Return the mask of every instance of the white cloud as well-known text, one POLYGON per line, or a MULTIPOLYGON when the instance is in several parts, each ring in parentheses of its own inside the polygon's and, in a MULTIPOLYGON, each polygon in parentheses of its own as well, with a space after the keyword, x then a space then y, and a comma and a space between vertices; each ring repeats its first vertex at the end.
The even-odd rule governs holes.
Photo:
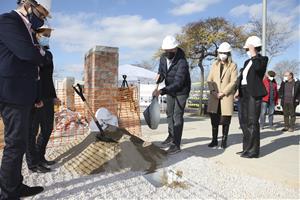
POLYGON ((161 24, 155 19, 144 19, 138 15, 128 15, 102 18, 97 16, 97 14, 93 14, 80 13, 76 15, 68 15, 61 13, 55 13, 55 17, 56 21, 53 22, 55 30, 53 33, 53 42, 61 47, 64 51, 71 52, 87 52, 92 47, 96 45, 110 46, 114 46, 118 47, 126 53, 124 54, 120 54, 121 59, 132 59, 136 55, 143 56, 139 60, 151 57, 155 51, 160 47, 162 39, 165 35, 178 33, 181 29, 177 24, 161 24))
POLYGON ((186 15, 192 14, 200 12, 205 11, 208 6, 215 4, 220 2, 222 0, 171 0, 172 3, 176 4, 176 7, 171 10, 170 13, 177 16, 186 15))
POLYGON ((230 10, 230 15, 235 16, 239 16, 247 14, 248 15, 251 17, 261 16, 262 10, 262 5, 261 3, 259 4, 248 5, 242 4, 240 5, 235 7, 230 10))

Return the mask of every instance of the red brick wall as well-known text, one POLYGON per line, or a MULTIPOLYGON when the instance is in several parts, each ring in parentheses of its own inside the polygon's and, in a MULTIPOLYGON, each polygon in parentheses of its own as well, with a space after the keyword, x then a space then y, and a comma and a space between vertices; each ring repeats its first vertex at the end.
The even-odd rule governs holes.
POLYGON ((118 70, 118 60, 119 56, 118 52, 118 48, 100 46, 96 46, 89 51, 85 56, 85 69, 84 80, 85 82, 84 87, 85 95, 91 107, 94 112, 101 107, 105 107, 110 110, 113 114, 117 115, 117 102, 116 98, 117 94, 118 70))

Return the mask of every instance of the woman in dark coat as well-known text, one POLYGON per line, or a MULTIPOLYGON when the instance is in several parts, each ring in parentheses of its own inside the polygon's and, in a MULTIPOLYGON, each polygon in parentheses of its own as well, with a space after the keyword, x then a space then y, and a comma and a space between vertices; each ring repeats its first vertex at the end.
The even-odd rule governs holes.
POLYGON ((237 153, 242 157, 247 158, 259 158, 260 142, 260 129, 259 120, 261 109, 262 98, 267 94, 267 92, 263 83, 263 79, 267 68, 268 59, 269 58, 260 54, 262 44, 261 39, 256 36, 252 36, 248 38, 244 47, 249 57, 245 62, 238 79, 238 94, 240 98, 241 114, 241 126, 243 133, 243 151, 237 153))

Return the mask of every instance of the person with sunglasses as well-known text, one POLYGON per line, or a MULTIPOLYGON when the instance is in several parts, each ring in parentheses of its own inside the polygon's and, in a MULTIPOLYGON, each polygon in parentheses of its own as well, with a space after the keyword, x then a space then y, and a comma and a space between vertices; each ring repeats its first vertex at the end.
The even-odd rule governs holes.
POLYGON ((45 19, 49 16, 51 0, 17 0, 18 6, 16 10, 6 13, 0 15, 0 108, 0 113, 5 127, 4 134, 5 147, 4 147, 0 172, 0 199, 10 199, 14 200, 22 197, 33 196, 43 191, 43 187, 29 187, 23 183, 23 177, 21 172, 23 157, 26 149, 29 126, 29 120, 31 113, 32 106, 36 103, 37 97, 38 67, 43 65, 48 58, 44 50, 35 45, 35 41, 32 30, 39 28, 44 24, 45 19))

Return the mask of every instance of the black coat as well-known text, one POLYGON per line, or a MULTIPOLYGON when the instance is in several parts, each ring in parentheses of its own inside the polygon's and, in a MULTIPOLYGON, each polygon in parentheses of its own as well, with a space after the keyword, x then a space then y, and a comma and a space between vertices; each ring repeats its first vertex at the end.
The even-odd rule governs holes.
POLYGON ((39 86, 39 99, 42 100, 52 99, 57 97, 53 81, 53 73, 54 69, 53 62, 52 57, 53 59, 52 53, 48 50, 46 50, 46 55, 47 53, 48 58, 52 58, 45 62, 39 73, 40 77, 39 86))
POLYGON ((32 42, 31 37, 21 17, 14 11, 0 15, 0 102, 3 102, 21 105, 32 105, 37 97, 37 88, 38 66, 43 64, 45 58, 40 53, 37 47, 34 46, 32 42))
POLYGON ((267 92, 263 83, 263 79, 266 72, 268 60, 268 57, 258 54, 257 56, 253 57, 252 58, 245 61, 244 66, 240 71, 240 74, 237 80, 237 85, 240 90, 241 84, 243 71, 249 62, 251 59, 252 61, 252 65, 249 70, 247 76, 247 92, 252 96, 256 98, 261 98, 267 95, 267 92))
MULTIPOLYGON (((293 94, 294 99, 292 100, 294 100, 294 104, 297 105, 299 104, 300 100, 300 81, 295 81, 293 94), (295 101, 298 100, 298 102, 295 101)), ((285 87, 286 82, 283 81, 280 86, 279 93, 279 97, 281 100, 281 105, 284 105, 285 87)))
POLYGON ((160 83, 165 80, 165 87, 161 89, 161 95, 167 94, 173 96, 185 95, 189 95, 189 94, 191 87, 191 80, 189 70, 189 66, 185 57, 184 51, 179 48, 178 48, 177 52, 168 70, 167 67, 167 60, 164 55, 160 59, 160 61, 158 73, 160 77, 157 83, 160 83))

